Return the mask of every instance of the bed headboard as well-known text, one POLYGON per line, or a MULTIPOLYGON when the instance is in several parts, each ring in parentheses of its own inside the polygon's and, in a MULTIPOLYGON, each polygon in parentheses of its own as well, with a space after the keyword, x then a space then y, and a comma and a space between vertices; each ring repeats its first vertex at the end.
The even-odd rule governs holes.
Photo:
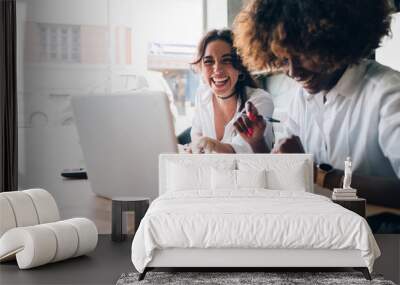
MULTIPOLYGON (((304 169, 304 173, 305 191, 309 192, 313 192, 313 159, 311 154, 160 154, 159 159, 159 196, 167 191, 167 178, 168 168, 171 163, 189 163, 195 165, 207 166, 208 165, 212 166, 220 164, 233 164, 235 169, 251 169, 260 165, 265 166, 269 169, 293 169, 301 164, 304 169)), ((290 171, 283 171, 282 179, 291 179, 288 176, 290 171)))

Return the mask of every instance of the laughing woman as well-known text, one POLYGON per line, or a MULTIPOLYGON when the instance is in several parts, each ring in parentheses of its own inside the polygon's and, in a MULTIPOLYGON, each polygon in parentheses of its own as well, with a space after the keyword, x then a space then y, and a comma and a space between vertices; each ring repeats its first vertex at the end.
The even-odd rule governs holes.
MULTIPOLYGON (((193 64, 196 70, 200 72, 204 83, 209 87, 207 91, 196 96, 196 104, 191 133, 192 141, 192 152, 221 153, 245 153, 252 152, 252 148, 235 130, 233 123, 243 110, 246 101, 251 101, 261 115, 266 116, 271 116, 274 108, 271 96, 262 89, 256 88, 256 84, 233 47, 233 36, 231 30, 212 30, 205 35, 198 45, 197 58, 193 64)), ((272 125, 267 125, 262 135, 265 139, 265 149, 270 150, 274 139, 272 125)))

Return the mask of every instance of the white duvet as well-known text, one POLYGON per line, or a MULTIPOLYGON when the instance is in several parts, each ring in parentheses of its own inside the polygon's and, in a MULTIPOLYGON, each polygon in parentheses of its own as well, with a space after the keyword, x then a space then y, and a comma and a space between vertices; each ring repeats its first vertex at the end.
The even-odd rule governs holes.
POLYGON ((132 261, 136 269, 141 273, 152 258, 155 249, 176 248, 278 248, 324 249, 359 249, 367 267, 372 271, 374 260, 380 255, 380 251, 365 219, 354 213, 334 203, 325 197, 305 192, 249 189, 237 191, 183 191, 167 193, 154 200, 139 227, 133 241, 132 248, 132 261))

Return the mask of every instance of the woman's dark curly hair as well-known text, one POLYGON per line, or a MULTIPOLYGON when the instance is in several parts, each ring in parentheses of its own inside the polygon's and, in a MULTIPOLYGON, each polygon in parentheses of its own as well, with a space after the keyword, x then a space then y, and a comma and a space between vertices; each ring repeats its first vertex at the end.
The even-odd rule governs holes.
POLYGON ((391 7, 387 0, 252 0, 239 14, 236 18, 234 24, 235 44, 246 66, 252 69, 258 70, 277 71, 283 66, 283 60, 291 56, 297 56, 306 58, 316 65, 323 71, 332 71, 344 66, 354 64, 367 57, 379 46, 382 36, 390 34, 390 17, 391 7))
POLYGON ((191 63, 193 66, 199 68, 199 65, 205 54, 208 43, 218 40, 224 41, 232 47, 232 64, 235 69, 239 71, 240 75, 238 80, 235 86, 235 92, 237 97, 241 99, 241 105, 238 110, 242 110, 247 99, 246 87, 258 88, 257 84, 246 67, 244 65, 241 59, 233 45, 233 35, 232 31, 228 29, 224 29, 220 30, 215 29, 206 33, 200 41, 198 45, 197 55, 195 61, 191 63))

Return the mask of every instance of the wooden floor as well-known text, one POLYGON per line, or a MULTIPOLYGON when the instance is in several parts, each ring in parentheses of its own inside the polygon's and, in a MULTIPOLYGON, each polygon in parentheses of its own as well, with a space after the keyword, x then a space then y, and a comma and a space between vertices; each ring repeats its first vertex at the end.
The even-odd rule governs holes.
POLYGON ((94 221, 98 229, 99 234, 111 234, 111 199, 100 197, 91 191, 90 182, 87 180, 78 180, 62 179, 61 183, 56 187, 54 187, 52 193, 55 198, 59 208, 61 218, 66 219, 76 217, 85 217, 94 221))

